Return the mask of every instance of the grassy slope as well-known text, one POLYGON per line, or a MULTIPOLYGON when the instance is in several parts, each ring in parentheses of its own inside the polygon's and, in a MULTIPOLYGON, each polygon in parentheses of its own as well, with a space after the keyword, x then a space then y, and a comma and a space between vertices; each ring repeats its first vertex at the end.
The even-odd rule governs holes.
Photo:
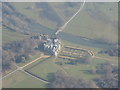
MULTIPOLYGON (((76 13, 79 7, 78 5, 73 7, 69 7, 68 5, 64 5, 66 4, 62 2, 60 3, 49 3, 56 13, 58 13, 58 14, 60 17, 64 22, 64 23, 69 20, 72 16, 73 15, 76 13), (66 15, 66 11, 68 14, 69 15, 66 15)), ((80 5, 82 4, 81 2, 80 5)))
POLYGON ((99 6, 104 13, 106 13, 106 14, 109 18, 110 19, 114 21, 114 20, 117 21, 118 21, 118 7, 117 3, 111 3, 113 2, 109 3, 109 5, 105 4, 101 4, 103 5, 99 4, 99 6), (111 9, 111 10, 110 11, 110 9, 111 9))
MULTIPOLYGON (((55 29, 57 28, 56 23, 49 20, 43 17, 39 16, 40 11, 42 11, 42 9, 41 8, 37 8, 35 7, 35 3, 16 3, 18 2, 14 3, 13 4, 17 10, 24 14, 30 18, 34 20, 40 24, 44 26, 54 30, 55 29), (32 8, 29 9, 25 9, 29 7, 30 7, 32 8)), ((69 7, 63 3, 58 3, 52 2, 54 3, 48 3, 50 6, 57 14, 63 21, 64 22, 65 22, 77 11, 79 7, 77 6, 76 8, 76 6, 73 8, 69 7), (65 13, 66 11, 72 15, 70 15, 66 16, 65 13)))
MULTIPOLYGON (((117 15, 118 17, 117 10, 117 4, 115 3, 98 3, 94 5, 94 3, 86 3, 84 9, 77 15, 75 19, 71 21, 65 29, 64 32, 70 33, 72 34, 81 36, 93 39, 99 39, 106 40, 112 42, 117 42, 118 40, 117 31, 117 27, 114 27, 112 24, 115 22, 117 22, 117 15), (110 22, 105 22, 104 19, 106 16, 106 19, 110 20, 110 22), (98 8, 100 12, 94 14, 94 12, 98 11, 98 8), (93 15, 91 16, 90 12, 93 12, 93 15), (97 18, 94 18, 95 17, 97 18)), ((13 3, 17 10, 24 14, 30 18, 34 19, 35 20, 42 25, 52 29, 54 29, 56 28, 56 24, 53 22, 45 18, 39 16, 39 12, 42 10, 39 8, 35 8, 35 3, 13 3), (32 9, 25 9, 28 7, 32 7, 32 9)), ((66 22, 72 15, 73 14, 77 11, 79 7, 77 5, 75 8, 71 8, 67 6, 66 7, 64 3, 49 3, 49 4, 52 8, 63 21, 66 22), (65 13, 66 11, 70 13, 68 16, 65 16, 65 13)))
POLYGON ((2 43, 3 45, 12 41, 20 40, 25 38, 28 37, 28 36, 15 32, 10 31, 4 28, 1 29, 3 29, 2 32, 2 43))
MULTIPOLYGON (((76 35, 83 36, 88 38, 97 39, 103 39, 103 40, 105 39, 112 42, 116 42, 118 38, 117 33, 117 27, 113 27, 113 25, 109 22, 105 23, 107 22, 104 22, 104 20, 102 21, 99 19, 95 19, 94 16, 97 17, 97 16, 95 13, 93 17, 89 15, 89 14, 86 9, 90 9, 90 10, 94 11, 95 7, 92 6, 94 6, 93 3, 86 3, 84 9, 71 21, 65 29, 64 32, 70 33, 76 35)), ((101 6, 99 4, 99 7, 100 11, 106 15, 110 20, 117 22, 116 19, 117 21, 117 9, 116 5, 117 7, 116 3, 105 3, 105 4, 101 6), (112 8, 110 7, 114 8, 111 11, 111 13, 108 8, 112 8)))
POLYGON ((43 88, 45 84, 42 82, 28 75, 27 75, 24 73, 20 71, 18 71, 13 74, 7 77, 2 81, 3 83, 3 87, 6 88, 38 88, 36 87, 40 88, 43 88))
POLYGON ((50 21, 45 18, 39 16, 39 12, 43 9, 37 8, 35 7, 35 3, 29 2, 24 3, 26 2, 14 2, 13 4, 18 11, 24 14, 28 17, 34 20, 40 24, 44 26, 49 28, 54 29, 56 28, 56 24, 54 22, 50 21), (29 8, 27 7, 33 7, 29 9, 27 9, 25 8, 29 8))

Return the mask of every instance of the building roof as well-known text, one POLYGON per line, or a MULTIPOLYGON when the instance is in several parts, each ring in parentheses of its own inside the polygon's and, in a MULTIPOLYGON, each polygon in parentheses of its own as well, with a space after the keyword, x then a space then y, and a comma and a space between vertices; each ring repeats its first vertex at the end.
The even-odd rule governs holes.
POLYGON ((60 48, 60 43, 61 43, 59 39, 55 38, 49 39, 51 38, 47 39, 47 41, 48 42, 44 43, 44 49, 48 51, 53 54, 56 54, 57 53, 59 48, 60 48))

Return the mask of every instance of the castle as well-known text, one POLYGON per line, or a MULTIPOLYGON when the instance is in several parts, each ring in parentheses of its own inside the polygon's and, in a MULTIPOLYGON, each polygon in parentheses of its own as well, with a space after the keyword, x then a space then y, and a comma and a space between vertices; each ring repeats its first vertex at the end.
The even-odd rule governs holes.
POLYGON ((44 44, 44 50, 48 52, 48 53, 52 55, 57 56, 59 51, 60 51, 61 47, 61 41, 57 38, 48 38, 46 42, 44 44))

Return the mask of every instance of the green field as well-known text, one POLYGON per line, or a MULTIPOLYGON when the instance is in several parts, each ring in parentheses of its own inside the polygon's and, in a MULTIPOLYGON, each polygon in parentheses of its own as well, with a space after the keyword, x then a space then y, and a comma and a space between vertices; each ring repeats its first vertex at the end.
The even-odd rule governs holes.
POLYGON ((96 3, 96 7, 94 7, 94 3, 86 3, 85 6, 81 12, 73 19, 63 31, 69 33, 76 35, 85 37, 98 40, 100 39, 103 40, 110 42, 117 42, 118 40, 118 36, 117 32, 118 34, 117 26, 116 26, 114 26, 115 22, 116 24, 117 25, 117 15, 118 15, 117 11, 117 7, 116 3, 105 3, 105 4, 101 6, 99 4, 99 8, 97 9, 94 9, 98 6, 96 3), (110 8, 110 7, 114 8, 110 12, 108 8, 110 8), (100 12, 96 13, 98 9, 99 9, 99 11, 100 12))
POLYGON ((14 32, 11 31, 3 27, 2 30, 3 28, 2 33, 2 43, 3 45, 10 42, 24 39, 25 38, 29 36, 25 35, 24 35, 20 33, 14 32))
MULTIPOLYGON (((85 73, 85 71, 95 69, 97 65, 102 63, 109 62, 115 65, 117 65, 117 62, 115 61, 108 61, 103 59, 99 59, 93 58, 92 62, 91 63, 87 65, 88 64, 82 64, 82 63, 77 65, 63 64, 62 67, 68 74, 73 76, 76 77, 85 79, 90 80, 96 78, 101 76, 96 74, 94 75, 85 73)), ((58 64, 55 63, 61 61, 65 63, 66 61, 67 63, 67 60, 56 58, 57 59, 53 58, 51 58, 47 60, 42 63, 38 63, 42 60, 36 62, 33 64, 32 64, 25 68, 26 69, 30 72, 44 79, 49 80, 50 77, 48 77, 50 73, 51 74, 57 72, 57 71, 62 69, 61 68, 58 64)))
MULTIPOLYGON (((63 31, 64 32, 69 33, 75 35, 86 37, 86 38, 98 40, 106 42, 114 43, 118 41, 118 29, 117 25, 118 19, 118 8, 117 3, 112 3, 108 2, 110 3, 85 3, 85 5, 83 9, 81 11, 68 25, 63 31)), ((37 8, 35 4, 36 3, 12 3, 18 11, 19 11, 24 14, 28 17, 34 20, 40 24, 51 29, 55 30, 57 27, 56 23, 54 21, 44 18, 46 17, 42 17, 38 14, 43 10, 41 8, 37 8)), ((78 3, 77 5, 73 7, 69 7, 67 4, 63 3, 47 3, 51 8, 51 10, 55 11, 52 13, 58 16, 64 23, 69 20, 69 19, 78 9, 81 4, 79 5, 78 3), (65 13, 66 11, 68 14, 67 16, 65 13)))
MULTIPOLYGON (((54 57, 53 58, 50 58, 45 61, 43 63, 40 64, 37 64, 37 63, 39 63, 40 61, 38 61, 36 62, 37 65, 34 64, 34 67, 32 67, 33 66, 33 64, 28 66, 28 67, 25 68, 26 69, 30 72, 46 80, 48 80, 50 77, 49 77, 49 74, 51 74, 56 72, 61 69, 57 65, 55 65, 55 63, 54 63, 54 57), (29 70, 28 68, 30 68, 29 70), (32 68, 31 67, 32 67, 32 68)), ((42 59, 45 60, 45 59, 42 59)))
POLYGON ((60 2, 62 3, 49 3, 50 5, 59 16, 64 22, 64 23, 68 21, 77 11, 78 10, 80 5, 82 5, 82 3, 80 3, 75 6, 75 5, 72 7, 69 6, 69 4, 65 4, 65 2, 60 2), (69 14, 71 15, 66 15, 69 14), (64 9, 63 10, 63 8, 64 8, 64 9), (68 13, 65 13, 66 12, 68 13))
POLYGON ((15 73, 10 75, 4 79, 3 78, 2 84, 3 82, 3 86, 1 87, 6 88, 44 88, 45 87, 45 83, 42 82, 28 75, 21 71, 19 71, 15 72, 15 73))
MULTIPOLYGON (((98 77, 100 77, 100 75, 94 74, 85 73, 89 70, 91 70, 95 69, 98 64, 106 62, 103 60, 95 59, 94 58, 90 64, 80 64, 74 65, 66 64, 62 65, 62 66, 67 73, 71 76, 79 78, 82 78, 86 80, 90 80, 94 79, 98 77)), ((62 59, 58 59, 58 61, 63 61, 63 62, 66 60, 62 59)))
MULTIPOLYGON (((82 78, 88 80, 95 79, 93 78, 100 77, 100 75, 98 75, 95 74, 95 75, 85 73, 86 70, 90 70, 95 69, 98 64, 102 63, 107 62, 106 60, 98 59, 93 59, 90 65, 89 63, 88 65, 86 64, 71 65, 69 64, 63 64, 62 67, 68 74, 73 76, 75 77, 82 78)), ((41 61, 38 61, 33 64, 32 64, 25 68, 26 69, 30 72, 44 79, 49 80, 50 76, 49 78, 49 75, 58 71, 59 70, 61 70, 60 66, 54 63, 53 61, 55 60, 55 62, 61 61, 63 62, 67 62, 66 60, 62 59, 58 59, 57 57, 56 61, 54 58, 51 58, 46 61, 40 64, 38 63, 41 61), (35 65, 36 64, 38 65, 35 65)))
MULTIPOLYGON (((100 40, 106 42, 117 42, 118 40, 118 32, 117 28, 118 16, 118 10, 117 3, 85 3, 85 5, 81 12, 73 19, 63 31, 64 32, 69 33, 75 35, 86 37, 91 39, 100 40)), ((54 30, 57 26, 55 22, 47 19, 43 17, 39 16, 40 11, 42 11, 41 8, 36 8, 35 3, 13 3, 13 4, 17 10, 24 14, 30 18, 34 19, 35 21, 44 26, 50 28, 54 30), (26 9, 29 8, 31 9, 26 9)), ((49 6, 50 4, 51 9, 54 10, 54 11, 53 15, 55 12, 57 16, 58 15, 64 23, 77 11, 80 5, 78 3, 76 6, 72 7, 70 7, 64 3, 48 3, 49 6), (65 12, 69 13, 67 16, 65 13, 65 12)))

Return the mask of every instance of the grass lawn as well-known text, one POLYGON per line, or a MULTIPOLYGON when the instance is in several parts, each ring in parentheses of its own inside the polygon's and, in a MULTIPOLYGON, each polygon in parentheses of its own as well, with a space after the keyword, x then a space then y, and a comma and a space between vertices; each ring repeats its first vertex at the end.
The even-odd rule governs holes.
MULTIPOLYGON (((94 58, 93 59, 90 65, 82 64, 77 65, 75 66, 76 65, 63 64, 62 66, 68 74, 72 75, 79 78, 82 77, 90 80, 91 79, 95 78, 96 77, 100 77, 100 75, 94 75, 86 73, 84 72, 87 70, 95 69, 96 66, 101 63, 108 62, 109 62, 117 66, 118 62, 117 64, 117 57, 110 57, 112 56, 98 54, 98 52, 102 49, 100 48, 95 48, 86 46, 78 45, 72 43, 66 42, 68 41, 63 41, 64 44, 67 45, 73 46, 81 48, 84 48, 92 50, 95 54, 95 56, 98 56, 104 58, 111 59, 109 60, 94 58)), ((64 60, 59 58, 55 59, 54 57, 50 58, 48 60, 44 59, 40 59, 40 60, 26 67, 25 69, 28 69, 29 72, 30 72, 45 79, 49 79, 48 77, 50 73, 54 73, 59 70, 61 69, 57 63, 56 65, 55 62, 56 62, 59 61, 67 62, 67 60, 64 60), (43 60, 44 61, 43 63, 39 63, 43 60), (53 61, 54 61, 55 61, 54 63, 53 61), (30 68, 29 70, 28 68, 30 68)))
POLYGON ((44 88, 45 83, 42 82, 28 75, 21 71, 18 71, 14 73, 4 79, 3 78, 2 84, 3 82, 3 86, 1 87, 6 88, 44 88))
POLYGON ((13 85, 12 88, 45 88, 45 83, 38 80, 30 76, 28 77, 24 80, 20 82, 13 85))
MULTIPOLYGON (((88 80, 89 80, 96 78, 101 76, 96 74, 91 74, 87 73, 87 70, 90 70, 95 69, 98 64, 106 62, 105 60, 95 59, 94 58, 90 64, 81 64, 83 63, 75 65, 65 64, 61 65, 68 74, 74 77, 81 78, 88 80)), ((67 62, 67 60, 61 59, 57 59, 56 62, 58 61, 67 62)))
MULTIPOLYGON (((118 15, 117 11, 118 11, 117 3, 112 3, 106 2, 108 3, 85 3, 85 5, 81 12, 73 19, 63 31, 71 34, 85 37, 98 40, 100 39, 103 40, 110 42, 117 42, 118 40, 118 32, 116 24, 118 22, 117 19, 118 15)), ((24 14, 28 17, 33 19, 40 24, 44 26, 54 30, 57 26, 55 22, 52 21, 42 17, 38 14, 43 10, 40 8, 36 8, 35 3, 16 3, 18 2, 14 3, 13 4, 17 10, 24 14)), ((65 22, 77 11, 80 5, 78 4, 74 7, 69 7, 67 4, 63 3, 48 3, 53 11, 65 22)))
MULTIPOLYGON (((33 68, 28 69, 28 71, 44 79, 48 80, 49 79, 49 75, 56 72, 60 69, 55 63, 54 65, 53 59, 54 61, 54 57, 50 58, 42 63, 38 64, 33 67, 32 67, 33 65, 34 64, 27 66, 29 67, 24 68, 26 69, 30 67, 31 67, 33 68)), ((38 63, 40 62, 35 62, 38 63)))

